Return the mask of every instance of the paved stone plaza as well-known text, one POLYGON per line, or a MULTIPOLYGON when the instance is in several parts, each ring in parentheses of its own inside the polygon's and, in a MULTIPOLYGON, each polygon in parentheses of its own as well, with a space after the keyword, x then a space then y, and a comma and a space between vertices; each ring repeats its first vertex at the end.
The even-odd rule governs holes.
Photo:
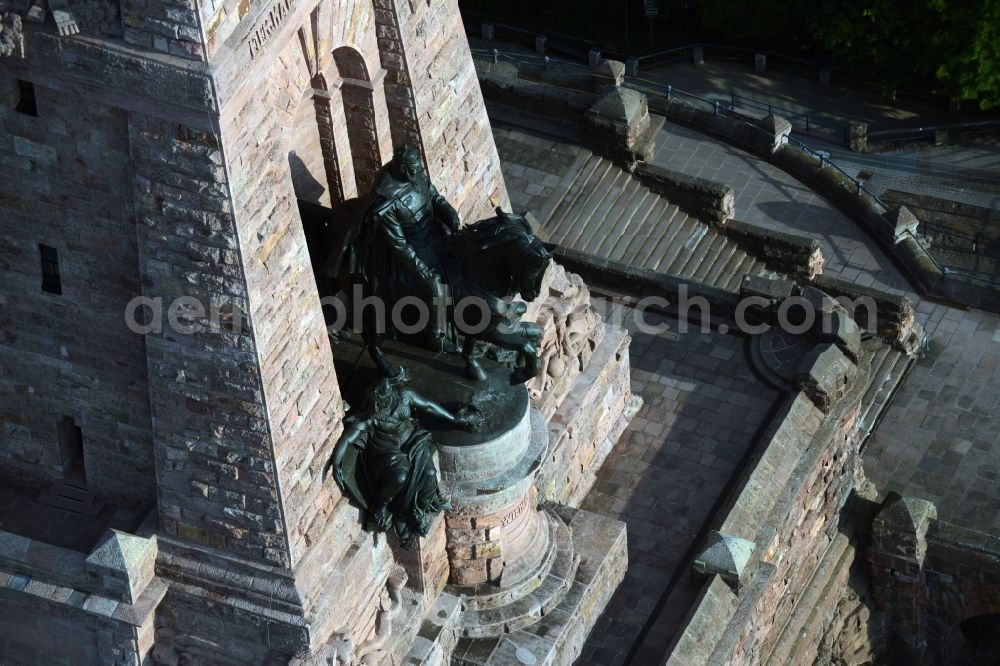
MULTIPOLYGON (((729 184, 737 194, 735 218, 762 227, 820 240, 825 258, 824 273, 906 296, 915 304, 917 316, 931 338, 928 352, 915 364, 864 451, 865 471, 883 498, 890 490, 935 501, 941 519, 1000 535, 1000 426, 997 405, 1000 394, 1000 317, 922 300, 890 259, 864 231, 809 188, 777 168, 741 150, 689 129, 668 123, 658 135, 654 162, 684 173, 729 184)), ((699 353, 695 338, 636 335, 632 345, 633 390, 647 401, 599 475, 599 481, 585 505, 628 524, 630 568, 625 581, 585 647, 582 664, 615 664, 631 649, 657 601, 674 581, 668 607, 636 653, 639 658, 663 652, 686 608, 684 579, 685 554, 774 397, 747 375, 737 338, 711 336, 699 353), (738 411, 746 415, 744 429, 731 429, 707 408, 723 385, 739 399, 750 401, 738 411), (699 428, 713 430, 725 443, 712 442, 709 450, 699 449, 688 433, 699 428)), ((513 206, 538 211, 568 172, 572 145, 519 128, 494 126, 494 133, 513 206)), ((722 416, 730 418, 731 404, 722 416)))
MULTIPOLYGON (((620 664, 662 597, 677 588, 690 604, 695 590, 688 583, 686 567, 699 533, 749 449, 779 395, 753 376, 744 353, 744 337, 692 330, 678 335, 676 319, 649 316, 649 323, 668 325, 672 329, 654 336, 637 331, 631 309, 627 318, 633 339, 631 348, 633 392, 643 397, 645 403, 598 474, 598 480, 582 507, 626 522, 628 530, 629 564, 625 579, 595 627, 581 657, 581 664, 620 664)), ((662 655, 673 636, 661 629, 653 641, 662 655)))

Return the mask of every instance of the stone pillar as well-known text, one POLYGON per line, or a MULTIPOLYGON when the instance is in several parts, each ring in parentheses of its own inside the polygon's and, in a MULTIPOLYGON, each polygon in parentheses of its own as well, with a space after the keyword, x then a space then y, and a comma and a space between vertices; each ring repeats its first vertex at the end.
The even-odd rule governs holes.
POLYGON ((704 48, 701 46, 694 46, 692 55, 693 59, 693 64, 698 65, 704 65, 704 48))
POLYGON ((593 69, 597 67, 601 62, 601 52, 597 47, 591 48, 588 52, 588 66, 593 69))
POLYGON ((625 64, 619 61, 611 60, 601 60, 592 70, 593 90, 598 93, 602 93, 609 87, 616 87, 621 86, 624 80, 625 72, 625 64))
POLYGON ((492 41, 494 38, 494 25, 490 22, 483 22, 481 25, 481 38, 484 40, 488 40, 492 41))
POLYGON ((547 37, 543 35, 538 35, 540 36, 536 36, 534 44, 535 44, 535 52, 540 55, 544 55, 546 48, 547 37))
POLYGON ((915 236, 919 228, 919 221, 907 207, 903 206, 899 206, 886 212, 883 217, 891 227, 893 242, 898 243, 910 236, 915 236))
POLYGON ((927 652, 927 609, 926 574, 923 568, 927 545, 926 536, 930 521, 938 518, 934 503, 890 493, 873 522, 869 558, 871 568, 873 600, 877 609, 886 615, 889 625, 890 646, 895 659, 901 663, 918 664, 930 664, 927 652))
POLYGON ((572 584, 579 561, 573 553, 573 538, 567 525, 553 514, 538 508, 535 476, 545 457, 548 447, 548 430, 543 416, 526 402, 516 424, 482 443, 459 446, 438 445, 442 492, 452 500, 452 507, 445 515, 446 548, 450 567, 450 583, 446 591, 460 598, 463 610, 460 622, 462 635, 473 638, 498 637, 534 623, 560 603, 572 584))
POLYGON ((626 67, 625 72, 626 76, 637 76, 639 67, 639 62, 636 58, 631 58, 626 60, 626 67))
POLYGON ((866 152, 868 147, 867 142, 868 124, 861 122, 851 122, 847 129, 847 142, 850 150, 856 152, 866 152))
POLYGON ((532 412, 539 421, 542 415, 526 405, 522 416, 513 428, 482 444, 459 446, 439 446, 442 486, 454 506, 446 514, 446 546, 451 571, 449 580, 453 585, 466 586, 489 582, 496 583, 536 568, 547 546, 547 536, 544 532, 542 515, 535 508, 534 476, 547 447, 547 433, 543 422, 532 429, 532 412))
POLYGON ((755 73, 761 74, 766 72, 766 54, 762 53, 756 53, 754 57, 754 63, 755 73))
POLYGON ((786 144, 792 129, 792 124, 786 119, 772 114, 757 122, 756 125, 763 131, 759 133, 759 142, 758 149, 765 153, 772 154, 786 144))

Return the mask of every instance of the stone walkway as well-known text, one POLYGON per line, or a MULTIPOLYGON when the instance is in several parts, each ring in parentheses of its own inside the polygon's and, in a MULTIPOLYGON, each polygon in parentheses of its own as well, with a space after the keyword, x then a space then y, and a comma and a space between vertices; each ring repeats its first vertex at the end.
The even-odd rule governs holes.
POLYGON ((816 238, 822 242, 825 260, 824 273, 862 284, 901 293, 909 290, 909 285, 889 259, 859 227, 806 186, 776 167, 731 145, 678 125, 667 123, 658 136, 654 162, 676 171, 728 184, 734 189, 736 197, 735 217, 745 222, 785 232, 816 238))
MULTIPOLYGON (((638 333, 629 309, 626 322, 634 339, 630 348, 633 392, 643 397, 644 404, 601 469, 596 483, 582 507, 627 522, 629 566, 624 580, 592 632, 578 664, 620 665, 673 578, 679 574, 678 589, 687 590, 686 561, 701 529, 779 395, 761 384, 752 374, 744 353, 744 338, 690 330, 678 335, 675 320, 648 316, 650 323, 666 323, 672 330, 656 335, 638 333)), ((661 631, 654 641, 661 654, 672 639, 672 633, 661 631)), ((685 601, 693 602, 693 591, 685 601)))
POLYGON ((729 145, 673 124, 659 140, 655 161, 682 172, 728 183, 736 190, 736 217, 753 224, 820 239, 826 259, 824 273, 905 295, 916 305, 918 316, 931 338, 930 352, 915 365, 865 450, 865 470, 883 496, 890 490, 936 501, 940 518, 1000 535, 1000 485, 996 481, 1000 468, 1000 373, 996 368, 1000 355, 1000 316, 923 301, 892 262, 867 234, 823 199, 779 169, 729 145))
MULTIPOLYGON (((883 498, 889 490, 936 501, 940 518, 1000 536, 1000 332, 1000 316, 922 301, 897 268, 866 233, 819 196, 782 171, 720 141, 668 123, 657 139, 655 161, 672 169, 728 183, 736 190, 736 218, 765 227, 816 238, 824 245, 825 273, 908 296, 916 305, 918 317, 931 337, 929 354, 915 364, 863 453, 866 472, 883 498)), ((697 449, 701 435, 688 435, 679 424, 691 408, 715 424, 705 406, 686 400, 717 389, 728 395, 762 396, 754 378, 722 388, 707 380, 683 376, 692 366, 667 354, 691 351, 691 340, 636 336, 632 348, 634 390, 648 401, 607 462, 586 506, 627 521, 632 569, 587 642, 581 664, 619 664, 663 590, 686 559, 682 556, 728 477, 724 470, 740 458, 735 449, 724 455, 697 449), (700 462, 702 454, 715 457, 707 467, 700 462), (685 408, 676 400, 683 394, 685 408), (670 382, 686 382, 682 388, 670 382)), ((522 131, 497 128, 495 133, 514 208, 539 210, 548 194, 542 173, 563 178, 569 168, 552 141, 522 131), (528 136, 535 152, 512 152, 528 136)), ((742 355, 736 338, 712 336, 709 343, 734 355, 733 363, 721 364, 739 374, 742 355)), ((647 637, 643 649, 665 648, 672 633, 659 627, 647 637)), ((671 607, 677 598, 685 592, 680 584, 672 592, 671 607)), ((669 622, 679 622, 683 614, 670 613, 669 622)))

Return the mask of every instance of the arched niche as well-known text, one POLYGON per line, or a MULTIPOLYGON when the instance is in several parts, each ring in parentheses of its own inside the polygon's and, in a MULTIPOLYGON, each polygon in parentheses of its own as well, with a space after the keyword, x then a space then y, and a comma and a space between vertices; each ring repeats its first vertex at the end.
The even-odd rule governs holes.
POLYGON ((360 53, 352 47, 343 46, 333 51, 333 58, 341 79, 341 94, 354 175, 355 191, 359 197, 369 193, 374 184, 376 176, 382 164, 376 121, 374 98, 375 86, 369 74, 368 69, 360 53))
POLYGON ((334 119, 331 111, 330 96, 325 78, 321 73, 312 77, 309 99, 304 99, 297 107, 290 131, 287 157, 297 201, 331 208, 345 199, 345 194, 337 158, 337 149, 334 134, 334 119))

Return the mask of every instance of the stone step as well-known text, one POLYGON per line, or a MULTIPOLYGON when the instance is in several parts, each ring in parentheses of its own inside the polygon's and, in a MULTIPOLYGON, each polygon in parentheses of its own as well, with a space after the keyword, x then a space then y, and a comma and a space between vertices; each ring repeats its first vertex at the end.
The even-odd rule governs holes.
POLYGON ((621 206, 619 213, 614 220, 610 221, 610 228, 602 237, 588 252, 596 256, 611 256, 614 249, 622 238, 634 232, 641 224, 642 219, 647 216, 653 203, 654 194, 635 181, 636 193, 625 205, 621 206))
POLYGON ((663 230, 670 227, 672 217, 674 213, 669 206, 661 197, 654 195, 654 199, 646 216, 637 226, 633 227, 633 232, 622 239, 621 249, 616 251, 609 257, 630 265, 634 264, 636 256, 646 247, 657 242, 657 238, 662 238, 663 230))
POLYGON ((831 609, 837 602, 849 576, 851 563, 855 555, 855 551, 847 536, 838 532, 831 541, 805 589, 797 601, 789 618, 763 663, 769 666, 787 665, 794 666, 800 663, 811 663, 812 659, 801 662, 803 649, 814 648, 818 641, 819 633, 823 628, 822 614, 831 609))
POLYGON ((717 234, 706 225, 700 224, 693 234, 684 244, 685 249, 688 250, 688 255, 684 262, 680 264, 675 273, 689 279, 700 261, 703 260, 717 234))
POLYGON ((713 238, 700 254, 698 261, 694 262, 687 268, 687 272, 693 281, 704 283, 707 277, 710 268, 718 259, 720 255, 728 246, 733 245, 721 234, 715 233, 713 238))
POLYGON ((720 278, 720 272, 738 250, 738 246, 734 243, 729 242, 716 255, 711 263, 705 263, 703 272, 701 272, 699 279, 702 283, 712 286, 718 286, 718 282, 720 278))
POLYGON ((458 639, 458 632, 461 610, 459 598, 447 593, 441 593, 423 618, 416 636, 401 663, 406 666, 445 666, 450 663, 450 658, 458 639))
POLYGON ((729 291, 738 291, 744 276, 748 274, 752 268, 755 262, 754 258, 748 255, 744 254, 736 266, 734 267, 729 279, 726 284, 725 289, 729 291))
POLYGON ((675 205, 663 200, 665 211, 657 221, 657 227, 651 230, 648 237, 635 257, 635 261, 647 268, 651 268, 663 261, 665 256, 670 256, 677 251, 678 240, 688 220, 687 216, 675 205))
POLYGON ((620 260, 632 242, 648 236, 648 229, 651 222, 659 213, 662 204, 661 197, 646 189, 644 197, 634 218, 628 222, 627 226, 615 237, 611 238, 607 246, 601 250, 599 256, 620 260))
POLYGON ((730 287, 734 273, 739 265, 745 258, 746 254, 737 248, 731 256, 718 270, 715 280, 714 285, 721 289, 733 290, 730 287))
POLYGON ((629 178, 620 197, 611 207, 603 219, 595 219, 590 227, 586 236, 581 239, 582 244, 577 247, 590 255, 598 254, 599 248, 608 243, 609 239, 621 234, 631 218, 635 215, 647 192, 637 180, 629 178))
MULTIPOLYGON (((896 388, 902 381, 910 366, 915 362, 914 358, 896 349, 883 345, 879 355, 878 367, 871 374, 868 386, 862 398, 859 420, 859 427, 867 433, 871 431, 878 418, 887 405, 896 388)), ((872 365, 875 367, 875 358, 872 365)))
MULTIPOLYGON (((586 186, 594 172, 602 166, 602 160, 590 153, 576 172, 572 174, 572 178, 567 185, 548 215, 538 217, 542 222, 543 229, 548 233, 554 230, 566 215, 586 186)), ((562 183, 567 182, 567 177, 564 177, 562 183)))
POLYGON ((691 250, 687 245, 696 233, 703 234, 703 226, 697 220, 682 213, 684 218, 679 218, 680 223, 676 234, 672 237, 670 249, 649 267, 653 270, 670 275, 677 275, 677 269, 684 264, 689 257, 691 250))
POLYGON ((558 219, 552 220, 555 224, 550 227, 552 238, 555 240, 578 228, 581 216, 598 205, 602 197, 607 194, 606 184, 608 180, 612 180, 620 174, 620 170, 608 161, 597 159, 593 169, 586 179, 581 181, 579 188, 571 198, 567 198, 564 209, 557 211, 558 219))
POLYGON ((627 199, 628 185, 635 183, 630 174, 620 169, 605 185, 606 190, 601 200, 593 209, 584 211, 577 223, 572 241, 577 248, 583 250, 593 237, 600 234, 602 229, 606 229, 607 220, 627 199))
MULTIPOLYGON (((572 585, 580 562, 579 556, 574 553, 572 535, 568 526, 554 513, 545 509, 544 516, 549 526, 550 546, 554 554, 550 567, 534 588, 517 597, 509 598, 505 603, 482 609, 481 595, 471 597, 458 591, 463 610, 460 623, 462 636, 472 638, 482 638, 505 635, 534 623, 547 614, 561 602, 572 585)), ((455 592, 450 588, 446 588, 451 594, 455 592)))
POLYGON ((608 160, 581 149, 574 164, 539 213, 542 228, 538 234, 545 240, 592 255, 667 274, 680 276, 732 291, 736 290, 747 272, 767 272, 724 234, 700 221, 687 215, 667 199, 649 189, 629 173, 608 160))
POLYGON ((598 162, 591 152, 581 148, 576 155, 574 162, 564 175, 552 193, 537 212, 537 218, 543 225, 547 223, 556 209, 565 199, 569 195, 575 184, 579 182, 588 164, 591 168, 598 162))

